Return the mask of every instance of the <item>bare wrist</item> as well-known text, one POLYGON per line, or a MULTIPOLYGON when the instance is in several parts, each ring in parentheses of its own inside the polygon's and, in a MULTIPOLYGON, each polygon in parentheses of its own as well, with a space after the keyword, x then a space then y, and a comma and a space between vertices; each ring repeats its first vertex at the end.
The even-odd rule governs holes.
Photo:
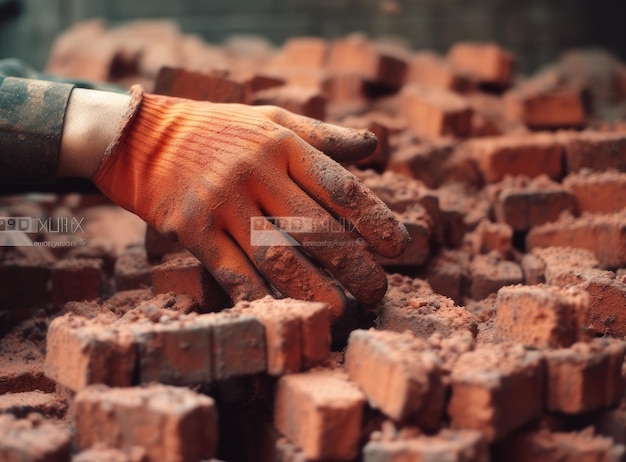
POLYGON ((74 177, 92 178, 101 163, 107 148, 115 139, 123 119, 128 110, 130 99, 129 95, 102 91, 76 88, 72 91, 66 111, 62 135, 60 152, 56 177, 76 176, 74 177))

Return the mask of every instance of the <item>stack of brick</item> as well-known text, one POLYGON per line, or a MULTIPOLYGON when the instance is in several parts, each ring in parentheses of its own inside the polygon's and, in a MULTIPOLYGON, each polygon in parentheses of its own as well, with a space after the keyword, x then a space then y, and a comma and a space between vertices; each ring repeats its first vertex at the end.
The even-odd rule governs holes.
MULTIPOLYGON (((85 236, 44 231, 28 239, 59 239, 59 248, 0 247, 0 399, 0 459, 68 461, 237 459, 366 461, 437 460, 616 460, 624 454, 626 420, 623 375, 626 328, 626 132, 597 120, 606 111, 625 116, 619 102, 623 65, 609 60, 601 80, 588 67, 599 58, 585 53, 569 54, 544 74, 525 78, 514 73, 514 56, 495 44, 459 43, 444 56, 353 35, 330 40, 297 36, 276 49, 245 39, 218 47, 181 33, 168 22, 138 22, 111 29, 95 20, 74 27, 52 47, 49 69, 55 73, 123 84, 140 81, 151 91, 207 101, 278 105, 320 119, 375 131, 380 143, 373 157, 345 166, 388 205, 408 228, 413 242, 402 257, 379 260, 388 272, 389 291, 379 304, 365 307, 352 298, 345 319, 335 322, 325 304, 269 297, 233 305, 199 261, 180 247, 98 199, 42 197, 31 203, 10 198, 0 200, 1 216, 85 216, 85 236)), ((0 232, 1 243, 26 237, 0 232)))

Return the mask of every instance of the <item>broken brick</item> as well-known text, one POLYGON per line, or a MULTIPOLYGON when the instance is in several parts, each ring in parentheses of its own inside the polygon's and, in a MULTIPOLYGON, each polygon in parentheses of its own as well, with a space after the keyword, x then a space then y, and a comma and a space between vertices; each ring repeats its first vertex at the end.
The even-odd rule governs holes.
POLYGON ((146 250, 143 246, 130 246, 122 252, 115 263, 114 272, 116 290, 119 291, 143 288, 152 286, 152 267, 148 262, 146 250))
POLYGON ((581 171, 571 174, 564 178, 563 183, 563 187, 575 197, 578 212, 607 213, 617 212, 626 208, 626 173, 611 170, 604 172, 597 172, 581 171))
POLYGON ((406 79, 406 83, 429 87, 435 87, 449 90, 462 92, 470 89, 472 85, 468 78, 455 71, 455 69, 442 57, 435 53, 428 51, 416 52, 409 60, 406 79))
POLYGON ((346 461, 354 459, 358 455, 361 432, 361 421, 366 398, 355 384, 347 380, 344 374, 339 371, 327 370, 317 370, 303 373, 292 374, 281 377, 277 385, 274 409, 274 422, 277 429, 299 447, 307 459, 346 461))
POLYGON ((533 134, 512 134, 495 137, 485 137, 466 142, 465 146, 473 156, 485 180, 491 184, 502 180, 508 175, 516 176, 521 175, 533 178, 544 174, 553 179, 558 180, 562 175, 562 166, 563 150, 555 135, 548 133, 537 133, 533 134))
POLYGON ((269 296, 250 302, 244 301, 237 304, 231 311, 253 316, 261 321, 265 328, 267 351, 267 373, 271 375, 280 375, 297 372, 305 368, 309 368, 322 362, 329 356, 331 339, 330 332, 330 312, 327 305, 321 303, 300 301, 293 299, 278 299, 269 296))
POLYGON ((438 294, 426 294, 413 292, 406 294, 389 293, 383 300, 378 308, 378 315, 376 321, 376 325, 378 329, 400 332, 410 330, 419 337, 425 339, 436 333, 448 336, 457 331, 468 331, 476 336, 478 320, 463 307, 455 306, 454 302, 450 299, 438 294))
POLYGON ((516 262, 503 259, 496 251, 489 254, 479 255, 474 256, 469 265, 470 281, 469 294, 473 299, 478 300, 484 299, 491 294, 496 292, 502 287, 515 284, 520 284, 523 280, 523 274, 520 265, 516 262))
POLYGON ((213 399, 184 388, 180 388, 164 385, 154 384, 146 387, 118 388, 111 388, 101 385, 89 387, 77 393, 74 401, 73 414, 76 431, 76 443, 79 448, 88 448, 97 443, 110 447, 124 450, 139 446, 145 450, 149 460, 161 460, 194 461, 210 458, 215 454, 217 443, 217 414, 213 399))
POLYGON ((447 136, 465 137, 469 134, 471 125, 472 109, 464 98, 450 91, 435 88, 421 87, 414 85, 406 85, 402 91, 402 112, 406 120, 407 125, 419 136, 427 138, 435 138, 447 136))
POLYGON ((521 345, 509 344, 490 345, 486 344, 460 356, 451 372, 451 397, 447 409, 452 429, 474 429, 480 431, 489 442, 499 440, 514 430, 538 418, 543 408, 545 371, 541 353, 534 351, 527 351, 521 345))
POLYGON ((588 321, 587 326, 589 330, 598 334, 604 335, 608 334, 620 337, 626 336, 626 284, 615 279, 613 272, 599 273, 591 272, 581 273, 581 281, 574 286, 589 293, 588 321))
POLYGON ((0 307, 5 308, 26 308, 41 307, 50 302, 50 294, 47 288, 51 273, 50 264, 42 262, 32 262, 27 259, 23 259, 11 260, 0 263, 0 307), (32 290, 36 287, 39 290, 32 290))
POLYGON ((537 247, 548 247, 552 246, 571 247, 585 249, 594 253, 601 267, 606 268, 616 268, 626 265, 626 209, 619 212, 608 214, 584 214, 580 217, 563 216, 557 221, 538 226, 531 229, 526 238, 526 248, 531 250, 537 247))
POLYGON ((438 428, 443 414, 445 391, 442 381, 438 358, 429 348, 427 343, 411 334, 371 330, 354 330, 350 335, 345 355, 345 368, 351 380, 358 384, 365 394, 371 406, 380 410, 389 417, 397 421, 408 421, 431 431, 438 428))
POLYGON ((531 179, 524 177, 509 177, 489 188, 489 192, 494 202, 494 211, 497 221, 509 224, 516 231, 526 231, 535 226, 557 220, 562 213, 572 213, 576 208, 575 198, 563 186, 544 175, 531 179))
POLYGON ((51 268, 51 294, 52 302, 57 305, 61 305, 68 301, 75 300, 88 300, 100 297, 102 286, 103 272, 101 260, 87 259, 62 259, 55 263, 51 268))
POLYGON ((328 73, 332 75, 341 74, 357 74, 369 82, 386 87, 397 88, 403 84, 407 66, 406 60, 379 48, 362 34, 356 33, 335 40, 331 43, 327 66, 328 73))
POLYGON ((71 441, 72 437, 69 430, 55 423, 46 420, 35 414, 23 419, 18 419, 9 414, 0 415, 0 460, 6 461, 53 462, 66 462, 70 460, 71 454, 71 441))
POLYGON ((528 286, 518 285, 509 287, 503 287, 498 292, 496 304, 496 315, 494 329, 494 336, 501 340, 513 340, 529 347, 542 348, 550 348, 567 347, 575 342, 586 338, 587 312, 589 305, 589 297, 585 291, 573 288, 563 289, 544 285, 528 286))
POLYGON ((130 332, 113 325, 102 324, 99 320, 89 320, 70 314, 53 319, 49 327, 46 346, 45 373, 48 377, 74 391, 82 389, 91 384, 102 383, 117 386, 131 386, 136 357, 134 340, 130 332))
POLYGON ((178 68, 162 67, 159 72, 156 79, 154 93, 170 96, 202 101, 209 101, 217 103, 244 103, 244 89, 241 84, 230 79, 226 76, 218 73, 213 74, 206 74, 178 68))
POLYGON ((442 249, 439 254, 431 258, 426 269, 426 279, 435 292, 450 298, 460 305, 462 304, 469 278, 469 269, 470 253, 462 250, 454 250, 442 249))
POLYGON ((582 128, 586 122, 586 115, 583 91, 579 88, 565 87, 544 77, 540 80, 533 80, 511 90, 504 95, 504 104, 507 116, 510 120, 516 120, 533 129, 582 128))
POLYGON ((49 418, 64 418, 69 404, 64 400, 58 397, 55 393, 45 392, 38 390, 33 391, 17 392, 12 391, 5 394, 0 394, 0 414, 12 414, 19 418, 23 418, 32 413, 36 413, 49 418))
POLYGON ((588 343, 582 342, 576 343, 569 348, 552 350, 545 352, 547 376, 546 407, 549 411, 570 414, 580 414, 616 406, 622 396, 624 389, 621 372, 626 348, 626 343, 613 339, 603 338, 594 340, 588 343))
POLYGON ((415 462, 425 462, 433 460, 442 460, 458 462, 487 462, 490 458, 488 446, 480 432, 471 430, 455 430, 445 429, 434 435, 421 435, 417 436, 391 439, 372 439, 363 448, 363 462, 400 462, 408 460, 415 462))
POLYGON ((160 261, 163 256, 167 254, 173 254, 178 253, 184 250, 181 244, 162 235, 155 229, 149 225, 146 226, 145 243, 146 255, 149 261, 160 261))
POLYGON ((603 132, 590 130, 581 132, 564 132, 557 135, 564 148, 565 166, 565 173, 567 174, 586 169, 594 171, 603 171, 613 169, 626 172, 626 134, 622 132, 603 132))
POLYGON ((515 60, 511 53, 507 52, 499 46, 493 43, 469 42, 457 42, 450 49, 447 54, 447 59, 454 69, 480 83, 502 87, 506 87, 510 85, 514 76, 514 72, 515 60))
POLYGON ((581 272, 595 271, 599 263, 591 251, 578 248, 553 246, 544 248, 538 247, 525 255, 534 257, 538 259, 537 265, 543 266, 542 274, 546 283, 553 286, 564 287, 582 282, 581 276, 581 272))
POLYGON ((152 281, 154 293, 159 294, 171 292, 178 294, 187 294, 193 297, 204 311, 213 311, 220 307, 221 303, 222 291, 213 277, 194 256, 189 255, 187 256, 181 256, 160 264, 153 267, 152 274, 152 281))
POLYGON ((493 453, 495 460, 504 460, 514 462, 539 462, 553 460, 561 460, 570 462, 595 461, 617 462, 622 459, 624 452, 624 446, 615 444, 612 439, 594 434, 591 427, 582 431, 564 432, 553 432, 546 429, 532 429, 517 433, 508 438, 498 445, 493 453))
POLYGON ((495 223, 488 220, 482 220, 474 230, 467 235, 467 241, 471 247, 473 255, 484 254, 488 254, 494 251, 502 258, 506 259, 512 256, 513 248, 512 240, 513 236, 513 230, 508 224, 502 223, 495 223))

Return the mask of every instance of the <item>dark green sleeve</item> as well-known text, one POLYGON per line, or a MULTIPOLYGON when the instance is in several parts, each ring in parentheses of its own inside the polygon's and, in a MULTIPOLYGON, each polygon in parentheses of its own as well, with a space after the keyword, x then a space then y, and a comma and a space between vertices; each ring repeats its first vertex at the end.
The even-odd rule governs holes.
POLYGON ((70 95, 74 85, 70 84, 31 79, 11 77, 0 77, 0 183, 45 183, 54 181, 60 149, 64 117, 70 95))

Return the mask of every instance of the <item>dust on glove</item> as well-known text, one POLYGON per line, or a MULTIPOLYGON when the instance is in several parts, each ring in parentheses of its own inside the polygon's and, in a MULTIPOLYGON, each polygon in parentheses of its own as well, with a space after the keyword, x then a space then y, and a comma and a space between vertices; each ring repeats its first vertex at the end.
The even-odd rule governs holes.
POLYGON ((341 317, 346 303, 344 288, 365 304, 377 303, 383 296, 387 287, 385 274, 372 255, 372 251, 391 257, 400 255, 408 241, 406 230, 383 203, 355 177, 337 163, 364 157, 373 151, 377 141, 370 132, 339 127, 294 114, 276 107, 202 102, 145 93, 140 86, 131 88, 131 108, 116 139, 109 148, 93 179, 101 191, 119 205, 136 214, 164 235, 178 241, 195 255, 212 274, 234 301, 255 299, 270 294, 329 303, 334 319, 341 317))

